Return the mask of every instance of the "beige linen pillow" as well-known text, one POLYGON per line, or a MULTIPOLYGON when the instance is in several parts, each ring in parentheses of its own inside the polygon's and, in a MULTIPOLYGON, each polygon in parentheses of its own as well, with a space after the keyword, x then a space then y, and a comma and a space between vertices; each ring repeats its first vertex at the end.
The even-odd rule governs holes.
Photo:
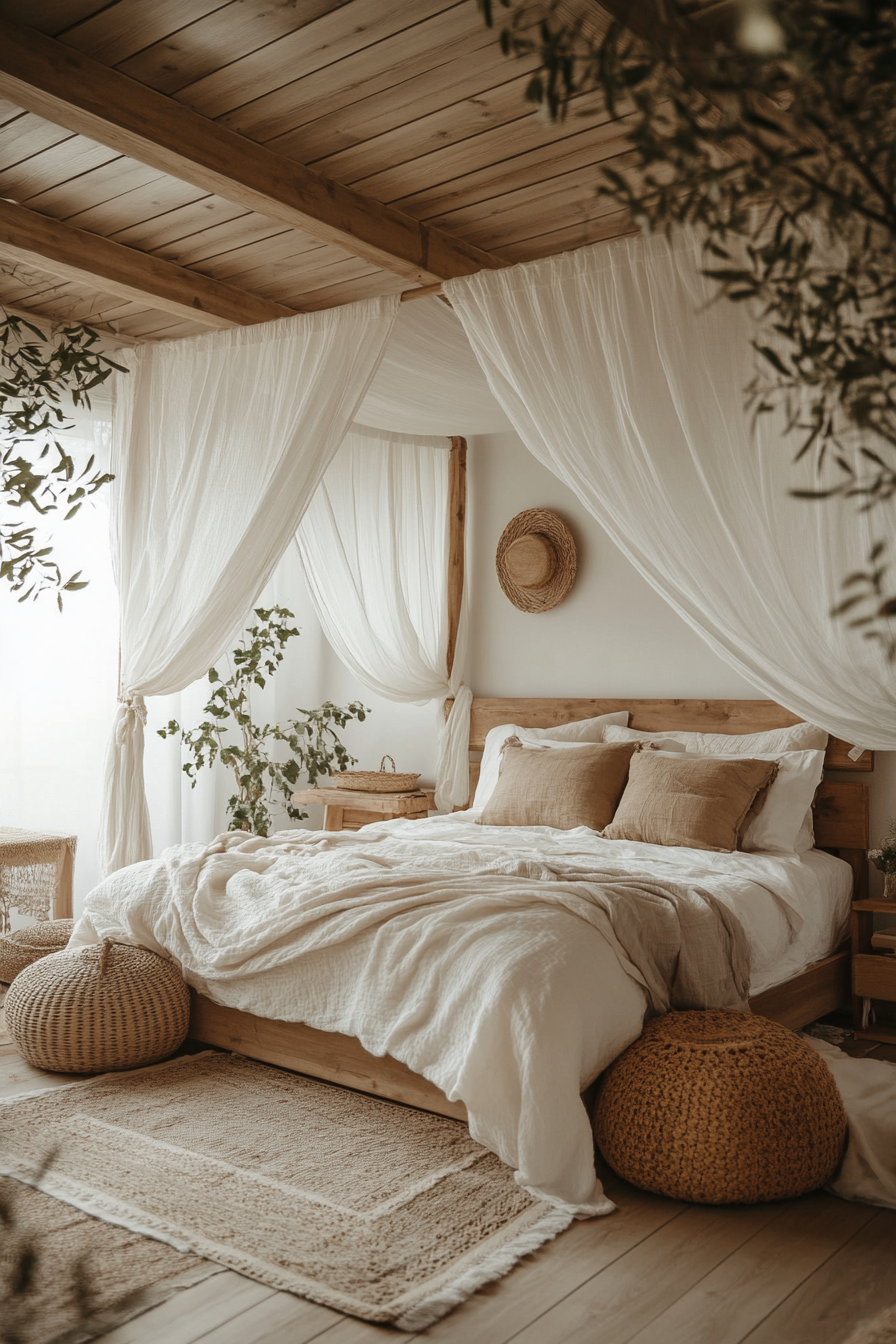
MULTIPOLYGON (((739 847, 745 852, 802 853, 814 846, 814 830, 811 806, 823 773, 825 752, 820 750, 801 751, 753 755, 751 759, 774 761, 779 766, 775 778, 757 794, 740 830, 739 847)), ((716 760, 740 760, 739 753, 731 756, 701 757, 716 760)), ((654 748, 656 744, 641 744, 641 750, 654 748)), ((678 744, 678 755, 684 749, 678 744)))
POLYGON ((611 821, 625 786, 630 761, 637 748, 636 744, 595 744, 567 745, 563 750, 524 746, 518 738, 510 738, 503 746, 498 781, 477 824, 495 826, 547 826, 567 830, 581 825, 599 831, 611 821))
POLYGON ((648 732, 620 726, 607 726, 603 740, 607 742, 633 742, 652 743, 662 739, 671 739, 684 745, 686 750, 710 756, 727 755, 748 755, 763 753, 782 753, 786 751, 827 749, 828 733, 807 722, 800 722, 789 727, 746 734, 734 734, 685 732, 672 728, 659 732, 648 732))
POLYGON ((629 780, 612 823, 603 830, 604 838, 637 841, 654 844, 725 852, 737 849, 740 832, 756 795, 772 781, 777 771, 777 762, 739 758, 723 760, 678 753, 666 755, 648 750, 637 754, 630 763, 629 780))
POLYGON ((501 752, 505 742, 512 737, 518 737, 524 745, 535 744, 599 743, 603 741, 606 727, 611 724, 619 726, 628 725, 629 711, 619 711, 542 729, 527 729, 514 724, 503 724, 491 729, 487 734, 472 808, 479 811, 484 807, 497 784, 501 752))

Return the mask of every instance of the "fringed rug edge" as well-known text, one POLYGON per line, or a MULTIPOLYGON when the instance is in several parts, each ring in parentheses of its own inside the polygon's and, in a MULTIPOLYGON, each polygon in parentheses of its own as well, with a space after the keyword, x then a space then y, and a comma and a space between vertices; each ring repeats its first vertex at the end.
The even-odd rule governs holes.
POLYGON ((425 1285, 416 1293, 406 1295, 405 1304, 391 1322, 398 1328, 410 1332, 419 1331, 436 1322, 488 1283, 503 1277, 512 1270, 525 1255, 532 1253, 564 1231, 574 1219, 573 1213, 543 1202, 536 1221, 507 1238, 505 1229, 488 1239, 500 1243, 482 1256, 482 1245, 473 1249, 464 1259, 472 1262, 464 1265, 462 1261, 443 1276, 442 1281, 425 1285))

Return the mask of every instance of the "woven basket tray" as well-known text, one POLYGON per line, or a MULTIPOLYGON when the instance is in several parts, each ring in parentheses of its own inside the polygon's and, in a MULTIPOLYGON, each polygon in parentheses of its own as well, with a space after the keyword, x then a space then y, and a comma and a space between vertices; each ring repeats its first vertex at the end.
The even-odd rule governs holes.
POLYGON ((27 966, 39 959, 66 948, 74 927, 74 919, 62 919, 51 921, 42 921, 23 929, 18 930, 0 938, 0 982, 9 983, 27 966))
POLYGON ((389 755, 382 757, 380 771, 350 771, 331 775, 332 783, 337 788, 382 793, 408 792, 414 790, 420 777, 419 773, 397 773, 393 758, 389 755), (387 759, 392 765, 392 771, 388 772, 384 766, 387 759))

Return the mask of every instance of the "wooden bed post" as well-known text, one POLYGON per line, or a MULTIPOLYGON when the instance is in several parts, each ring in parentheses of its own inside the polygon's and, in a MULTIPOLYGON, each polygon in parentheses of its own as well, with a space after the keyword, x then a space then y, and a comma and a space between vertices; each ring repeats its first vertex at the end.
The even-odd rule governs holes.
POLYGON ((462 437, 452 437, 449 461, 448 486, 448 531, 449 543, 447 589, 448 622, 447 673, 450 678, 454 663, 461 612, 464 584, 466 493, 466 440, 462 437))

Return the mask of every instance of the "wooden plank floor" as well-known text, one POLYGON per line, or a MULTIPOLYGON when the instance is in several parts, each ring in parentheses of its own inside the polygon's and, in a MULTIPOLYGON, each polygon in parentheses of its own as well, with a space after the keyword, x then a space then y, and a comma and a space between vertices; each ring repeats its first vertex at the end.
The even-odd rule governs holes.
MULTIPOLYGON (((896 1211, 849 1203, 819 1192, 797 1200, 767 1205, 721 1208, 689 1205, 657 1197, 615 1180, 607 1186, 619 1210, 611 1216, 577 1223, 498 1282, 488 1285, 438 1324, 417 1335, 364 1323, 227 1271, 186 1290, 104 1336, 105 1344, 258 1344, 382 1344, 414 1339, 450 1344, 653 1344, 842 1344, 856 1323, 896 1303, 896 1211)), ((70 1079, 31 1068, 4 1035, 0 1015, 0 1097, 61 1085, 70 1079)), ((847 1051, 896 1061, 896 1047, 850 1041, 847 1051)))

